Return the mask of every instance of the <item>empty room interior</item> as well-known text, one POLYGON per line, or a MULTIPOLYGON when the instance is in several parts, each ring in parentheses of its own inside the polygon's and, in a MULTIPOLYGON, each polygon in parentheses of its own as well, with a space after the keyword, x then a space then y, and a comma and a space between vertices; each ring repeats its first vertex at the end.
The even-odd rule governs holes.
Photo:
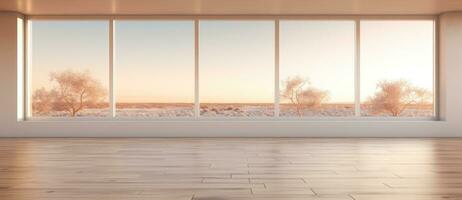
POLYGON ((0 0, 0 200, 371 200, 462 200, 462 0, 0 0))

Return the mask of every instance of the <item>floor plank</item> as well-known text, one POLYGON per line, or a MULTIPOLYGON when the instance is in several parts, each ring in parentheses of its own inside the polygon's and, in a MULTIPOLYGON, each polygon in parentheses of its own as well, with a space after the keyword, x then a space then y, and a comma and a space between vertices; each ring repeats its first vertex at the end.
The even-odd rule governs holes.
POLYGON ((313 138, 197 138, 166 139, 122 138, 117 139, 101 138, 64 138, 22 139, 6 138, 0 140, 0 200, 55 200, 62 199, 79 200, 83 199, 138 200, 149 199, 180 200, 350 200, 412 199, 417 200, 462 199, 462 139, 433 139, 429 138, 401 139, 367 138, 349 139, 333 138, 329 139, 313 138))

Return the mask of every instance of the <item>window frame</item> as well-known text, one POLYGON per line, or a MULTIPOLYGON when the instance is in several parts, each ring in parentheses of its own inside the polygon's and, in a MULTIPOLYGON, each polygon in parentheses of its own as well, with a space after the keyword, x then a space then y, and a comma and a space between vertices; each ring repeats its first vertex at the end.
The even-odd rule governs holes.
POLYGON ((439 51, 438 34, 439 20, 438 16, 430 15, 138 15, 105 15, 91 16, 45 15, 35 15, 31 16, 26 16, 24 20, 24 41, 23 46, 25 54, 24 59, 24 64, 25 68, 24 73, 24 117, 25 121, 241 121, 245 122, 252 121, 436 121, 440 120, 440 113, 439 70, 439 51), (114 20, 190 20, 194 21, 194 72, 194 89, 194 117, 168 117, 156 118, 116 117, 114 86, 114 20), (31 21, 37 21, 39 20, 107 20, 109 25, 109 94, 110 114, 106 117, 33 117, 31 114, 31 72, 31 50, 30 46, 31 36, 31 21), (354 108, 355 112, 353 116, 343 117, 279 117, 280 108, 279 45, 279 26, 280 20, 341 20, 354 21, 355 27, 355 58, 354 85, 355 97, 354 108), (199 86, 199 72, 200 68, 199 63, 199 36, 200 32, 198 23, 202 20, 269 20, 274 22, 274 82, 274 116, 270 117, 200 117, 199 86), (433 92, 433 116, 429 117, 395 117, 373 116, 361 116, 360 109, 360 72, 361 68, 360 63, 360 22, 364 20, 424 20, 433 21, 433 92))
POLYGON ((24 19, 24 51, 25 52, 24 59, 24 87, 23 91, 24 95, 24 121, 52 121, 56 120, 65 121, 71 121, 75 120, 80 121, 77 119, 96 121, 112 119, 115 112, 113 102, 114 104, 113 97, 113 59, 113 21, 111 16, 25 16, 24 19), (32 92, 31 88, 32 78, 32 50, 32 25, 31 21, 47 21, 45 20, 61 21, 59 20, 68 21, 78 21, 82 20, 89 21, 108 21, 108 47, 109 51, 108 58, 108 81, 109 81, 107 90, 108 92, 109 108, 108 106, 109 114, 104 117, 41 117, 36 117, 32 115, 32 92))

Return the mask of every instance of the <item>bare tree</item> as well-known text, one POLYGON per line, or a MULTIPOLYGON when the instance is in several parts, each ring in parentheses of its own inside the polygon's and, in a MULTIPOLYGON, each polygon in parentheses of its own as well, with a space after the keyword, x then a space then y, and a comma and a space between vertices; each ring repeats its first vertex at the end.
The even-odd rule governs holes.
POLYGON ((423 88, 416 87, 411 84, 407 81, 403 80, 387 81, 389 80, 381 80, 377 85, 378 90, 369 100, 371 107, 372 111, 376 113, 388 112, 393 116, 399 116, 407 108, 411 105, 422 105, 430 102, 432 97, 432 93, 423 88))
POLYGON ((320 105, 328 99, 328 91, 320 90, 310 86, 310 83, 308 79, 304 79, 299 76, 295 76, 293 77, 289 77, 283 82, 284 88, 282 91, 281 95, 284 99, 288 100, 295 106, 297 113, 300 117, 304 115, 304 110, 308 108, 312 108, 320 105))
POLYGON ((74 117, 80 111, 86 107, 95 105, 103 102, 106 92, 102 86, 97 80, 93 78, 89 72, 77 72, 70 70, 59 72, 50 74, 50 81, 56 83, 56 87, 49 91, 42 88, 34 92, 33 104, 37 105, 33 109, 39 109, 33 111, 42 112, 49 110, 64 111, 68 112, 70 116, 74 117))

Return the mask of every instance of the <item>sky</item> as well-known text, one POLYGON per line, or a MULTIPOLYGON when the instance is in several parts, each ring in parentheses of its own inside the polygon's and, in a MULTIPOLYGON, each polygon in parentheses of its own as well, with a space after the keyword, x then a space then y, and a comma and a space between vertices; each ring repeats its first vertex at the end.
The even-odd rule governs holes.
MULTIPOLYGON (((114 50, 114 73, 116 102, 153 102, 190 103, 194 102, 194 25, 192 20, 127 20, 115 21, 114 50)), ((201 20, 199 26, 199 91, 200 102, 209 103, 272 103, 274 99, 274 40, 274 20, 235 20, 231 21, 215 20, 201 20)), ((309 79, 312 87, 329 91, 329 102, 350 103, 354 101, 354 78, 355 26, 353 21, 331 20, 280 20, 280 81, 296 75, 309 79)), ((378 81, 386 79, 390 80, 405 79, 417 86, 431 90, 433 86, 433 21, 406 21, 361 21, 361 71, 361 100, 365 100, 374 93, 378 81)), ((46 20, 35 20, 32 24, 32 90, 42 87, 50 88, 49 73, 68 69, 87 70, 107 88, 109 84, 109 30, 107 21, 46 20)))
POLYGON ((329 91, 329 100, 335 102, 344 102, 349 103, 354 102, 354 79, 355 57, 355 25, 354 21, 320 21, 284 20, 280 22, 280 77, 283 82, 289 77, 299 76, 306 79, 310 82, 310 86, 319 89, 329 91))
POLYGON ((434 26, 433 21, 428 21, 424 20, 418 21, 406 21, 361 21, 361 100, 364 101, 375 91, 376 87, 374 83, 381 80, 396 80, 401 79, 409 81, 413 85, 433 91, 434 55, 434 26))
POLYGON ((250 20, 240 21, 231 21, 211 20, 200 22, 199 46, 200 50, 199 57, 200 102, 212 103, 216 102, 231 103, 270 103, 274 102, 274 21, 254 21, 250 20))
POLYGON ((115 74, 115 90, 116 100, 120 102, 161 102, 184 103, 194 103, 194 23, 191 21, 148 21, 144 20, 138 21, 132 20, 115 22, 115 60, 114 64, 115 74))
POLYGON ((108 22, 104 21, 68 21, 64 20, 52 21, 49 20, 45 21, 40 20, 32 22, 31 35, 31 65, 32 90, 43 87, 48 88, 53 87, 50 85, 49 74, 53 72, 57 72, 69 69, 76 71, 84 71, 88 70, 104 87, 108 88, 109 82, 109 33, 108 22))

